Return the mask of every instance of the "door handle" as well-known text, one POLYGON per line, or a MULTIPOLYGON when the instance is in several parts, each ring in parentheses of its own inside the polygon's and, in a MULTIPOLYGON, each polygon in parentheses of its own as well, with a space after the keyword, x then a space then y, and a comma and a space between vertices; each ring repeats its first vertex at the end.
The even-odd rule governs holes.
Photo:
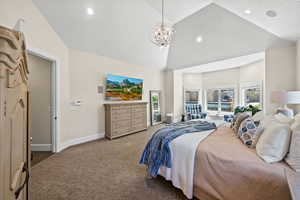
POLYGON ((24 181, 22 185, 15 191, 15 198, 18 199, 21 192, 24 188, 28 182, 30 177, 29 172, 29 170, 27 166, 27 162, 26 164, 25 162, 22 170, 22 173, 26 172, 26 176, 24 181))

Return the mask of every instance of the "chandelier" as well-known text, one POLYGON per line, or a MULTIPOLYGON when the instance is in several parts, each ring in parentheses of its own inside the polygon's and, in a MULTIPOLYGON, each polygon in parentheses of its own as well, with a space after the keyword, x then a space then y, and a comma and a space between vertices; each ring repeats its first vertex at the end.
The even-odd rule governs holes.
POLYGON ((152 34, 152 42, 158 46, 163 48, 164 47, 168 47, 170 44, 172 40, 172 37, 175 31, 171 25, 165 23, 164 14, 164 0, 162 0, 162 23, 159 24, 154 27, 152 34))

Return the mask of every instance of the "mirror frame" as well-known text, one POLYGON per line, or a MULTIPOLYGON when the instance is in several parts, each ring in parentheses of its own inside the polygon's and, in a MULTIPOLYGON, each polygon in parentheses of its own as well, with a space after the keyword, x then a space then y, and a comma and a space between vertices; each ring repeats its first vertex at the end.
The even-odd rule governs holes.
POLYGON ((150 98, 150 118, 151 126, 152 126, 163 123, 162 116, 162 111, 161 96, 161 90, 150 90, 150 96, 149 94, 150 98), (161 121, 157 122, 154 122, 153 119, 153 115, 152 100, 152 95, 153 97, 152 93, 158 93, 159 95, 159 101, 160 111, 161 117, 161 121))

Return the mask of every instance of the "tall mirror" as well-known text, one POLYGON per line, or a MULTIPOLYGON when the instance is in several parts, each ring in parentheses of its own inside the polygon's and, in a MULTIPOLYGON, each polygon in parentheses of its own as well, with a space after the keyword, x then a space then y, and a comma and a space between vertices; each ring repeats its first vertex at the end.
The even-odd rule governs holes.
POLYGON ((150 92, 150 110, 151 124, 152 126, 157 124, 162 123, 161 105, 161 91, 155 90, 151 91, 150 92))

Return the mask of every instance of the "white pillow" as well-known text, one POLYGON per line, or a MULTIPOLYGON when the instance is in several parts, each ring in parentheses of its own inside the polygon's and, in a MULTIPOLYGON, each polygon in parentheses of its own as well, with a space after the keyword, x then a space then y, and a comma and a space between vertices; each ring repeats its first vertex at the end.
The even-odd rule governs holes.
POLYGON ((300 121, 297 120, 296 122, 295 120, 291 126, 291 129, 293 133, 294 129, 296 129, 299 124, 300 126, 300 121))
POLYGON ((291 138, 291 142, 288 155, 287 156, 285 159, 285 160, 292 168, 298 172, 300 172, 300 122, 298 125, 294 127, 291 138))
POLYGON ((265 116, 263 111, 260 111, 256 113, 252 118, 254 121, 259 121, 263 120, 265 116))
POLYGON ((273 163, 281 161, 286 155, 289 149, 291 132, 288 124, 284 124, 276 122, 272 122, 272 123, 268 125, 265 129, 258 142, 256 146, 257 154, 265 161, 269 163, 273 163))
POLYGON ((266 115, 263 119, 262 121, 261 119, 261 123, 260 121, 262 127, 264 128, 268 127, 271 123, 278 123, 278 122, 274 115, 266 115))
POLYGON ((292 124, 294 120, 293 118, 288 117, 285 115, 281 113, 277 113, 279 114, 274 115, 275 119, 279 121, 281 123, 292 124))
POLYGON ((300 113, 299 113, 294 116, 295 121, 300 121, 300 113))

